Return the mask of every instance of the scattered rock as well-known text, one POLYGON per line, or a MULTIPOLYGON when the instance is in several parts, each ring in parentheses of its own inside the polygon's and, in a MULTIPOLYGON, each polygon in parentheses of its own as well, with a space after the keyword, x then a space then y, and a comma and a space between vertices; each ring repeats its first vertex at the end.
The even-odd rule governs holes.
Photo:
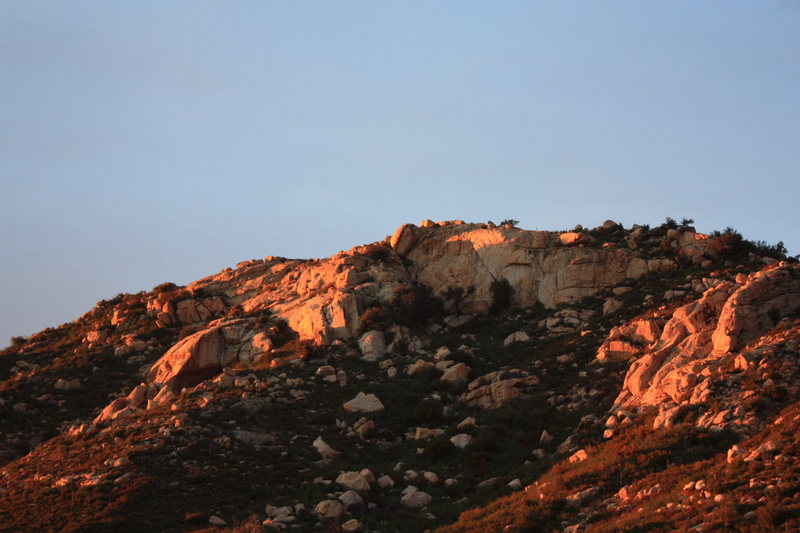
POLYGON ((344 409, 349 412, 353 412, 369 414, 374 413, 383 412, 385 408, 376 395, 359 392, 355 398, 343 404, 344 409))

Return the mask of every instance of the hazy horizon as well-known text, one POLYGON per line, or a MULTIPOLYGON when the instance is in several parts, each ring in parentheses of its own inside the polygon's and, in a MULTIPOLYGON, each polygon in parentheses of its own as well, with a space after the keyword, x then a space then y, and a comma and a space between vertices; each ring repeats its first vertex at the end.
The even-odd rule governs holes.
POLYGON ((303 258, 324 257, 359 244, 380 240, 402 223, 454 219, 476 222, 514 218, 526 229, 568 229, 579 223, 591 228, 609 218, 624 224, 660 224, 667 217, 692 217, 701 232, 732 226, 751 240, 783 241, 792 255, 800 252, 794 217, 799 196, 800 78, 800 5, 794 2, 572 3, 485 4, 476 2, 284 3, 138 2, 132 5, 89 1, 0 4, 0 119, 0 177, 4 201, 0 266, 0 343, 78 318, 99 300, 151 288, 166 281, 184 284, 245 260, 272 255, 303 258))

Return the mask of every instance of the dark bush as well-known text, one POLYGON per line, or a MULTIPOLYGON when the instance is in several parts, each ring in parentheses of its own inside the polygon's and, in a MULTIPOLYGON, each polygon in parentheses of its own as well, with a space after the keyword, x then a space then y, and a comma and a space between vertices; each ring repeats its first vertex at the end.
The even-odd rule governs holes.
POLYGON ((423 450, 423 456, 429 459, 438 461, 452 456, 457 450, 456 446, 446 437, 441 437, 431 441, 423 450))
POLYGON ((427 398, 417 404, 412 410, 412 416, 414 421, 419 425, 431 425, 436 424, 442 420, 443 414, 443 407, 440 401, 427 398))
POLYGON ((519 220, 511 219, 505 219, 501 221, 499 225, 502 226, 509 225, 513 227, 516 227, 518 223, 519 225, 519 220))
POLYGON ((166 282, 155 286, 152 290, 152 292, 158 294, 168 292, 172 292, 178 289, 177 285, 171 282, 166 282))
POLYGON ((393 253, 391 248, 385 243, 376 243, 368 246, 363 255, 374 261, 381 263, 387 262, 391 258, 393 253))
POLYGON ((746 259, 750 252, 758 256, 773 258, 779 260, 783 260, 787 259, 787 249, 782 241, 774 245, 771 245, 761 240, 755 242, 744 239, 740 233, 731 227, 726 227, 722 232, 718 231, 711 232, 713 250, 719 254, 722 259, 730 260, 734 261, 739 260, 746 259))
POLYGON ((272 311, 268 309, 264 309, 259 311, 254 314, 255 320, 253 324, 253 330, 264 330, 273 323, 273 315, 272 311))
POLYGON ((11 343, 11 347, 18 348, 24 345, 27 341, 25 337, 21 336, 14 336, 10 338, 11 343))
POLYGON ((370 307, 361 315, 361 330, 366 331, 370 329, 384 329, 393 324, 398 324, 414 329, 420 329, 426 327, 433 320, 443 314, 443 306, 441 300, 432 295, 432 290, 423 284, 398 289, 392 301, 387 305, 380 307, 370 307))
POLYGON ((322 353, 322 349, 309 340, 301 340, 298 344, 295 354, 302 360, 308 360, 315 359, 321 357, 322 353))
POLYGON ((235 317, 244 316, 244 311, 241 305, 238 304, 231 307, 226 314, 227 317, 235 317))
POLYGON ((511 306, 513 293, 513 289, 507 279, 501 278, 493 281, 490 286, 490 290, 492 298, 492 302, 490 308, 491 313, 498 314, 507 309, 511 306))

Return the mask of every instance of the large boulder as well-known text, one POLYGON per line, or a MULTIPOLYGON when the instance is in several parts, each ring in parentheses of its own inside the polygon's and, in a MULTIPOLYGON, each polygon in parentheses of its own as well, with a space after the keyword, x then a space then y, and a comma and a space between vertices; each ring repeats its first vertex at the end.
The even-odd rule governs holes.
POLYGON ((386 344, 384 334, 378 330, 371 330, 366 332, 359 338, 358 342, 359 348, 362 353, 364 360, 374 362, 382 358, 386 352, 386 344))
POLYGON ((401 257, 405 257, 418 240, 416 234, 417 228, 412 224, 405 224, 397 229, 391 237, 390 240, 390 246, 394 249, 396 254, 401 257))
POLYGON ((232 358, 226 359, 225 341, 220 327, 212 327, 184 338, 167 351, 151 368, 148 374, 148 380, 153 383, 166 386, 174 390, 193 385, 220 372, 224 366, 232 362, 232 358))

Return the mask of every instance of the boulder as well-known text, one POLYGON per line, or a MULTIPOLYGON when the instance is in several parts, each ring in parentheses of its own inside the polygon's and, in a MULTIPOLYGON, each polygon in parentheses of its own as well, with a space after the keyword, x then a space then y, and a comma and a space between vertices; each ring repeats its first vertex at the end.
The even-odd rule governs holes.
POLYGON ((412 224, 405 224, 397 229, 391 237, 389 243, 399 257, 405 257, 416 243, 417 241, 416 231, 417 227, 412 224))
POLYGON ((351 489, 346 491, 339 496, 338 499, 342 504, 345 511, 346 511, 353 507, 358 507, 363 506, 364 502, 363 498, 356 491, 351 489))
POLYGON ((219 327, 214 327, 196 333, 181 340, 166 352, 151 368, 148 374, 148 380, 153 383, 166 385, 174 390, 194 385, 220 372, 223 366, 231 361, 225 359, 225 344, 219 327))
POLYGON ((587 233, 581 232, 576 232, 564 232, 559 235, 559 239, 562 245, 593 244, 597 242, 592 236, 587 233))
POLYGON ((366 332, 359 338, 358 342, 359 348, 363 356, 362 358, 367 361, 377 361, 382 358, 383 358, 386 352, 386 345, 384 335, 380 330, 371 330, 366 332))
POLYGON ((324 459, 332 459, 337 457, 342 453, 334 449, 323 440, 321 436, 314 440, 312 444, 317 451, 322 457, 324 459))
POLYGON ((505 338, 503 342, 503 346, 506 347, 514 343, 521 342, 527 342, 530 340, 530 336, 526 332, 522 331, 517 331, 510 334, 505 338))
POLYGON ((365 492, 369 491, 369 481, 359 472, 342 472, 336 479, 336 483, 346 488, 365 492))
POLYGON ((324 500, 315 505, 315 513, 323 520, 337 520, 342 514, 344 510, 343 504, 335 500, 324 500))
POLYGON ((444 434, 444 430, 436 428, 417 427, 415 431, 414 438, 416 440, 429 440, 440 436, 444 434))
POLYGON ((416 491, 403 495, 401 498, 401 505, 410 508, 416 508, 423 507, 430 504, 432 501, 431 495, 425 492, 420 491, 416 491))
POLYGON ((458 363, 451 366, 446 369, 440 379, 445 382, 455 385, 461 384, 465 382, 469 379, 469 375, 471 371, 470 367, 464 363, 458 363))
POLYGON ((363 525, 356 519, 351 519, 341 524, 340 529, 343 533, 357 533, 363 531, 363 525))
POLYGON ((343 404, 344 409, 350 412, 364 413, 368 414, 372 413, 383 412, 385 409, 383 405, 376 395, 359 392, 355 398, 343 404))
POLYGON ((472 442, 472 438, 469 434, 461 433, 454 436, 450 438, 450 442, 458 448, 462 449, 468 446, 472 442))
POLYGON ((460 398, 468 404, 486 409, 495 409, 516 398, 524 398, 529 396, 528 390, 539 383, 539 379, 535 376, 517 377, 505 379, 500 379, 500 373, 494 372, 474 380, 468 386, 468 391, 460 398))

